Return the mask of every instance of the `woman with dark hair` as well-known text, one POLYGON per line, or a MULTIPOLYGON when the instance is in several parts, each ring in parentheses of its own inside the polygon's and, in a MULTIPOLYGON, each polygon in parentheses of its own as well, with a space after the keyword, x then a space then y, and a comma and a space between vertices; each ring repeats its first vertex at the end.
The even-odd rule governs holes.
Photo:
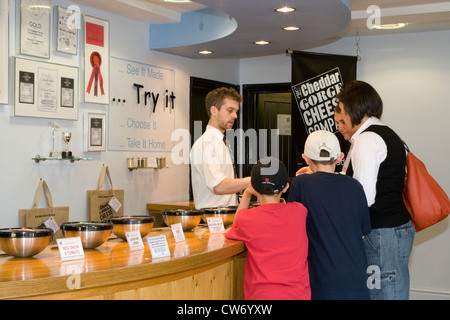
POLYGON ((379 95, 374 88, 364 81, 353 81, 344 85, 341 91, 337 96, 339 103, 335 110, 335 119, 344 138, 352 143, 342 171, 358 180, 362 185, 366 194, 371 218, 372 231, 364 240, 369 265, 375 273, 369 278, 376 280, 372 283, 368 283, 370 289, 371 299, 402 300, 409 299, 409 274, 408 263, 414 239, 415 231, 411 218, 403 202, 402 194, 404 186, 406 155, 403 142, 393 130, 379 121, 383 111, 383 104, 379 95))

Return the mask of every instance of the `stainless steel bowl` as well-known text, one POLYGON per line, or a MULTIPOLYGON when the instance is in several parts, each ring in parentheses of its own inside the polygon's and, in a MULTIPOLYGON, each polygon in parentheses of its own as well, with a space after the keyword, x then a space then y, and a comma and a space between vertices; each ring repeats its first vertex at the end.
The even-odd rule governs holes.
POLYGON ((169 227, 174 224, 181 223, 183 231, 190 231, 197 227, 201 220, 202 216, 202 212, 197 210, 170 209, 168 210, 162 210, 161 214, 165 223, 169 227))
POLYGON ((122 217, 115 217, 108 220, 113 224, 113 233, 118 237, 126 241, 126 235, 124 234, 128 231, 139 230, 142 238, 143 238, 152 230, 155 218, 152 216, 126 216, 122 217))
POLYGON ((39 253, 47 247, 53 234, 52 230, 47 228, 43 229, 14 228, 9 228, 7 229, 0 229, 0 247, 6 254, 17 257, 30 257, 39 253))
POLYGON ((108 222, 67 222, 60 225, 64 238, 80 237, 82 243, 83 249, 90 249, 95 248, 103 244, 109 237, 112 231, 113 225, 108 222))
POLYGON ((207 222, 207 218, 210 217, 221 217, 223 221, 224 227, 227 227, 233 224, 237 208, 238 207, 234 206, 231 207, 207 208, 202 209, 203 213, 203 221, 207 222))

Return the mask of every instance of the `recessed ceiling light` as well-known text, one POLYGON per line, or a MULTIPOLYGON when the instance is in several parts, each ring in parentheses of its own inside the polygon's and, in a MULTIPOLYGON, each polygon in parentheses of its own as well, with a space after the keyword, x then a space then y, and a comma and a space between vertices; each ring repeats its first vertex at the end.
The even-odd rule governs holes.
POLYGON ((296 26, 286 26, 288 27, 284 27, 281 29, 288 31, 295 31, 300 29, 300 27, 296 26))
POLYGON ((214 52, 207 50, 203 50, 198 52, 200 54, 209 55, 207 54, 211 54, 214 52))
POLYGON ((267 45, 271 43, 268 41, 262 40, 260 41, 255 41, 254 44, 259 45, 267 45))
POLYGON ((297 9, 294 8, 285 6, 285 7, 276 8, 275 11, 282 13, 288 13, 293 12, 297 9))
POLYGON ((373 25, 374 29, 384 30, 397 29, 406 27, 409 24, 405 23, 394 23, 396 24, 391 24, 373 25))

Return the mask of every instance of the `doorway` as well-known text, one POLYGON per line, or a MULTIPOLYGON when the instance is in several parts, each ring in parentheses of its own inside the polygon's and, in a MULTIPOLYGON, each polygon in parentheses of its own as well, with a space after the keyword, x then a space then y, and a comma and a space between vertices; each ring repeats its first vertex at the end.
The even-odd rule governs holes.
MULTIPOLYGON (((240 89, 238 85, 206 79, 191 77, 190 80, 190 126, 189 128, 191 140, 191 147, 194 143, 205 130, 209 120, 205 104, 205 98, 208 93, 213 90, 220 87, 231 87, 236 89, 239 93, 240 89), (201 122, 201 130, 195 128, 195 124, 201 122)), ((193 200, 191 177, 191 170, 189 165, 189 199, 193 200)))
POLYGON ((255 161, 265 156, 277 156, 286 165, 289 177, 295 177, 295 166, 292 162, 292 142, 290 130, 291 126, 291 110, 292 98, 291 83, 278 83, 276 84, 263 84, 243 85, 243 130, 255 129, 259 141, 256 147, 246 140, 244 143, 245 153, 245 160, 242 166, 243 176, 249 176, 251 172, 251 168, 255 161), (274 129, 279 129, 278 135, 274 134, 274 129), (275 146, 278 150, 272 150, 275 146), (256 156, 253 151, 257 152, 256 156))

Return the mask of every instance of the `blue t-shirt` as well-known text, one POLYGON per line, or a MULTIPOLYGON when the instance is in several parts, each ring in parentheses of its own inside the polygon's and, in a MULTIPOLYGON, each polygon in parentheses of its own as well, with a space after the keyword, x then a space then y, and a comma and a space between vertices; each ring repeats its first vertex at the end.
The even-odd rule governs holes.
POLYGON ((296 201, 302 203, 308 210, 307 223, 306 223, 309 242, 308 260, 310 277, 311 299, 369 299, 369 294, 366 282, 368 278, 367 269, 368 265, 362 237, 371 231, 369 211, 363 187, 358 181, 345 175, 322 172, 318 172, 311 174, 303 174, 295 178, 289 190, 288 201, 296 201))

